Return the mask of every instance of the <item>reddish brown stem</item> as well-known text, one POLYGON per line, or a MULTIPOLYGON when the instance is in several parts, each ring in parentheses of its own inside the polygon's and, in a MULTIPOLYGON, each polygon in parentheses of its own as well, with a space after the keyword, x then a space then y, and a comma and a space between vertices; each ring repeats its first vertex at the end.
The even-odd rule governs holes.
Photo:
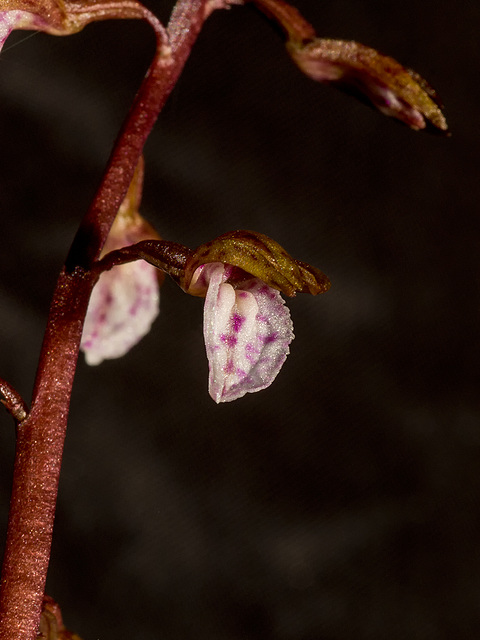
POLYGON ((0 607, 0 639, 5 640, 31 640, 36 637, 49 559, 57 490, 72 383, 77 359, 79 338, 94 278, 77 269, 72 275, 61 272, 52 304, 42 350, 41 365, 37 377, 37 397, 28 416, 22 423, 17 435, 15 462, 7 538, 2 576, 0 607))
POLYGON ((66 267, 60 274, 54 294, 38 368, 31 411, 21 425, 17 438, 11 503, 0 593, 0 640, 34 640, 38 627, 50 554, 56 499, 71 392, 83 326, 89 298, 97 276, 87 269, 102 247, 117 211, 126 193, 144 144, 159 113, 181 72, 204 21, 206 0, 179 0, 173 12, 169 27, 172 57, 169 63, 164 50, 157 54, 116 143, 103 179, 92 205, 81 225, 69 255, 66 267))
POLYGON ((160 112, 177 81, 204 20, 206 0, 180 0, 174 8, 168 29, 172 58, 163 48, 159 50, 141 87, 125 124, 120 133, 119 141, 110 157, 106 172, 91 206, 78 231, 66 262, 67 269, 71 270, 76 266, 90 267, 94 259, 98 257, 112 223, 129 187, 137 161, 141 154, 147 138, 160 112))

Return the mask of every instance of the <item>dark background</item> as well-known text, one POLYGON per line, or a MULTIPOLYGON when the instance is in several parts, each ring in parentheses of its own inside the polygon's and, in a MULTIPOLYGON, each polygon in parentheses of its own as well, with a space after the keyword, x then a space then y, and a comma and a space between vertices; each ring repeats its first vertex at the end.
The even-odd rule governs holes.
MULTIPOLYGON (((440 92, 453 135, 450 139, 413 132, 335 90, 311 82, 290 63, 278 33, 251 7, 217 13, 209 20, 146 148, 147 173, 142 211, 164 237, 195 246, 233 228, 248 228, 271 235, 295 256, 324 270, 333 281, 331 292, 316 299, 303 295, 289 302, 296 334, 287 363, 271 388, 219 407, 207 395, 207 366, 202 337, 202 304, 167 281, 162 290, 161 314, 150 334, 124 358, 90 368, 80 361, 74 389, 47 592, 61 603, 67 625, 87 640, 123 638, 201 640, 431 640, 480 637, 480 494, 479 307, 480 246, 479 193, 480 7, 476 1, 298 0, 297 5, 322 36, 355 39, 389 54, 424 75, 440 92)), ((92 198, 116 134, 153 53, 153 39, 146 25, 130 22, 98 23, 67 39, 22 32, 11 35, 0 58, 1 231, 0 238, 0 373, 29 399, 51 293, 77 225, 92 198)), ((2 538, 5 527, 14 451, 14 425, 6 413, 0 417, 0 497, 2 538)), ((148 4, 166 20, 172 1, 148 4)))

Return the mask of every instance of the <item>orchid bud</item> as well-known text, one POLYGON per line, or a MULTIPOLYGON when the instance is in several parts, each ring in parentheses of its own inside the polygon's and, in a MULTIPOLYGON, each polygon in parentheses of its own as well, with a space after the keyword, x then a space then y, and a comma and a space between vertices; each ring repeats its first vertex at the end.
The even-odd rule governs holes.
POLYGON ((305 44, 292 40, 287 43, 287 49, 295 62, 304 73, 314 80, 335 85, 348 91, 361 93, 383 114, 394 117, 416 130, 425 129, 427 122, 441 131, 446 132, 448 128, 438 96, 425 80, 416 73, 404 67, 395 60, 357 42, 315 38, 305 44))
POLYGON ((446 132, 448 127, 441 110, 441 104, 434 90, 417 73, 402 66, 395 60, 357 42, 318 38, 313 27, 296 8, 284 0, 250 0, 263 12, 283 29, 287 37, 287 49, 293 60, 306 75, 319 82, 334 85, 349 92, 363 96, 382 113, 396 118, 416 130, 425 128, 427 122, 439 131, 446 132))

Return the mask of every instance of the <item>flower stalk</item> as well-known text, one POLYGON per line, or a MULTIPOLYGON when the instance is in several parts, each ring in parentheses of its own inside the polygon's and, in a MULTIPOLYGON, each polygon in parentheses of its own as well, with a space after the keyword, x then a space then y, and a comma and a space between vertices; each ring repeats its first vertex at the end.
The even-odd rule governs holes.
POLYGON ((126 194, 145 142, 164 104, 179 76, 205 19, 206 0, 179 0, 173 12, 168 28, 170 50, 162 42, 114 147, 102 181, 90 209, 82 222, 56 286, 50 310, 35 383, 31 411, 20 424, 16 445, 12 495, 0 591, 0 640, 35 640, 38 629, 50 553, 58 485, 72 386, 89 298, 99 274, 90 269, 102 248, 119 207, 126 194))

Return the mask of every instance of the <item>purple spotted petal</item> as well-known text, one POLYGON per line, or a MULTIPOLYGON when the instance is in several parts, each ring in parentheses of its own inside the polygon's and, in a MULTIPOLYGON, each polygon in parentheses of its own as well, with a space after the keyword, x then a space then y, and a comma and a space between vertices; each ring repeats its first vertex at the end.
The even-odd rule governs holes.
POLYGON ((92 293, 84 326, 81 347, 88 365, 97 365, 105 359, 111 359, 123 356, 127 352, 150 330, 151 325, 159 312, 159 288, 156 268, 142 261, 138 261, 116 267, 102 274, 92 293))
POLYGON ((219 263, 211 263, 203 267, 202 277, 206 278, 209 282, 204 311, 204 335, 210 371, 209 378, 209 393, 217 403, 233 401, 249 392, 255 392, 267 387, 273 382, 289 352, 289 345, 293 338, 293 326, 288 309, 284 304, 279 292, 269 287, 259 279, 253 278, 242 284, 241 288, 234 289, 231 285, 225 282, 230 271, 230 266, 219 263))

